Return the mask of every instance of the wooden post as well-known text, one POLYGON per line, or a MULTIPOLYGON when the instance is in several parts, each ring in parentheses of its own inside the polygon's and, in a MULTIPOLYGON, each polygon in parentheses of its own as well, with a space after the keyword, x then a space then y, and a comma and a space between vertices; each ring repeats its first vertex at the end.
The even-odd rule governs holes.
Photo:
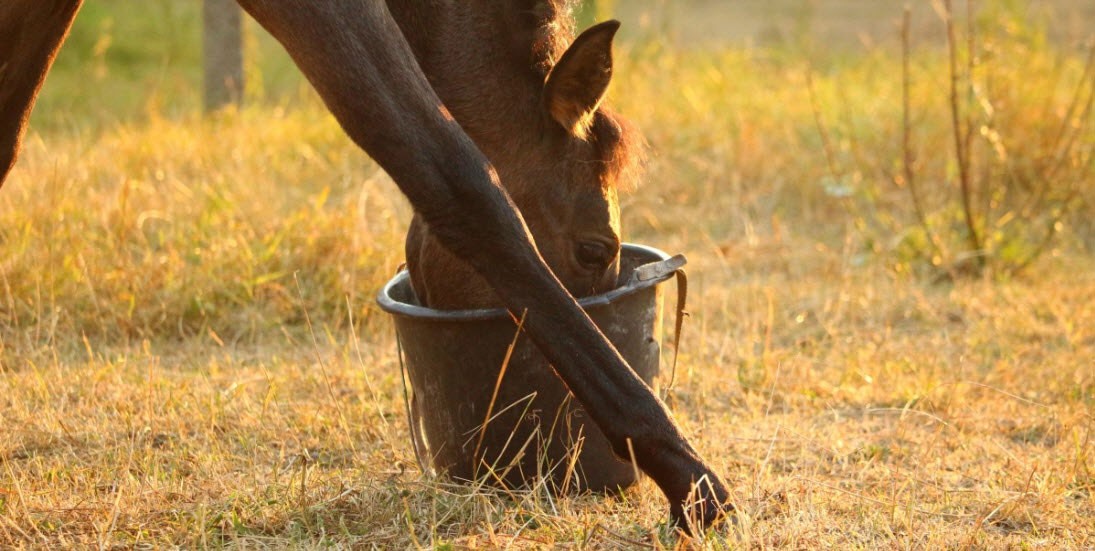
POLYGON ((207 113, 215 111, 229 104, 240 104, 244 84, 243 73, 242 46, 242 11, 234 0, 203 0, 203 54, 204 76, 204 108, 207 113))

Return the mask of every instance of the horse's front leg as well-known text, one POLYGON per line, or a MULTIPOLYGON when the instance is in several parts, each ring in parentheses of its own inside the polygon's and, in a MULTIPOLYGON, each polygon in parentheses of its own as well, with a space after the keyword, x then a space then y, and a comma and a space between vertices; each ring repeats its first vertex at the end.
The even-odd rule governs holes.
POLYGON ((448 113, 431 88, 383 1, 313 0, 239 0, 243 7, 283 44, 350 137, 389 173, 443 246, 466 260, 485 278, 512 313, 527 312, 525 329, 621 456, 631 458, 658 484, 669 500, 673 517, 678 521, 690 515, 703 527, 719 516, 727 505, 728 490, 682 435, 665 408, 613 348, 550 271, 532 243, 527 227, 501 187, 489 162, 448 113))
POLYGON ((36 96, 83 0, 1 0, 0 5, 0 187, 14 165, 36 96))

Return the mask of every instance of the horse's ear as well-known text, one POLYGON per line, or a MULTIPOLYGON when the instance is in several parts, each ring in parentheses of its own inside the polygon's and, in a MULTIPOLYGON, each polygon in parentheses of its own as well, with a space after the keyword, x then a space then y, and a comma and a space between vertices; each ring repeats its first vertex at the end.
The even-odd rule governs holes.
POLYGON ((593 115, 605 94, 612 75, 612 41, 620 25, 618 21, 610 20, 591 27, 581 34, 564 53, 548 75, 544 88, 544 104, 551 117, 575 136, 585 138, 593 115))

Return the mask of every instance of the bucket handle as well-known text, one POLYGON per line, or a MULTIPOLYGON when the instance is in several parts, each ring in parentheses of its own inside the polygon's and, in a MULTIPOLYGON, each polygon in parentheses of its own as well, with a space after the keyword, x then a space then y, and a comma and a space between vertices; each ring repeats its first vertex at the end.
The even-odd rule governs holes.
POLYGON ((677 302, 675 312, 674 351, 669 382, 667 384, 664 393, 667 398, 675 383, 678 358, 684 319, 690 314, 686 310, 686 305, 688 284, 687 275, 683 268, 677 268, 675 272, 677 292, 677 302))
POLYGON ((405 412, 411 434, 412 446, 416 461, 422 473, 429 473, 433 471, 430 463, 425 456, 427 452, 420 431, 417 416, 412 414, 412 408, 417 409, 412 404, 414 397, 410 396, 411 391, 407 381, 408 375, 401 341, 398 331, 394 330, 402 387, 405 412))
POLYGON ((676 254, 663 261, 651 262, 637 267, 631 275, 631 283, 646 282, 651 279, 659 279, 672 275, 677 277, 677 298, 676 319, 673 323, 673 362, 669 370, 669 381, 666 385, 666 389, 661 392, 661 398, 666 399, 673 388, 673 383, 677 383, 677 358, 680 354, 681 344, 681 332, 684 328, 684 320, 689 314, 685 308, 688 304, 688 274, 684 272, 684 264, 688 263, 683 254, 676 254))
POLYGON ((677 297, 673 345, 674 351, 669 380, 663 392, 663 399, 667 397, 675 382, 680 343, 684 319, 690 314, 686 311, 688 282, 684 266, 688 261, 683 254, 677 254, 669 258, 648 263, 635 268, 629 279, 629 285, 652 280, 662 279, 672 275, 676 277, 677 297))
POLYGON ((669 275, 679 272, 688 261, 683 254, 678 254, 669 258, 644 264, 634 269, 627 284, 631 284, 663 278, 669 275))

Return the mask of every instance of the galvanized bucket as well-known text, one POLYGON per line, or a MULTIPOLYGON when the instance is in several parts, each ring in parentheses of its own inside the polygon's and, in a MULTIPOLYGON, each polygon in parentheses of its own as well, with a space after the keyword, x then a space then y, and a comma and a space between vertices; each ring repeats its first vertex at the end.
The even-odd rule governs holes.
MULTIPOLYGON (((524 486, 538 477, 550 481, 555 491, 587 490, 611 491, 628 487, 638 479, 638 470, 629 462, 617 458, 600 430, 592 423, 547 362, 504 308, 444 311, 418 306, 406 271, 401 271, 383 287, 377 298, 380 308, 393 315, 400 351, 412 441, 419 464, 425 472, 443 473, 460 480, 481 480, 492 485, 514 488, 524 486)), ((620 287, 603 294, 584 298, 578 301, 636 372, 653 389, 659 369, 662 311, 661 283, 678 274, 678 335, 684 296, 683 273, 684 258, 641 245, 625 244, 622 249, 620 287)))

